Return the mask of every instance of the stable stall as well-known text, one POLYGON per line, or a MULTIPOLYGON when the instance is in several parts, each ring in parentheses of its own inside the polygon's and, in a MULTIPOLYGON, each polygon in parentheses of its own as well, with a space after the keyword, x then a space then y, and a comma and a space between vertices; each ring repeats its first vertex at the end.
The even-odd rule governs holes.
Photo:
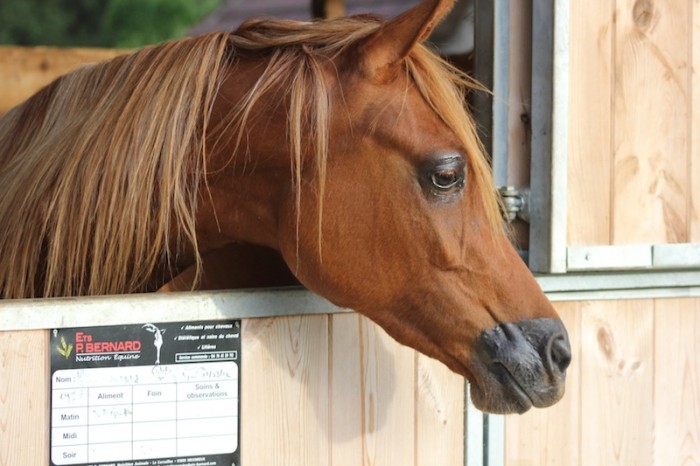
MULTIPOLYGON (((60 329, 80 329, 109 326, 194 325, 200 322, 240 325, 240 352, 237 356, 237 448, 242 464, 273 464, 560 465, 676 465, 700 462, 700 209, 700 106, 697 70, 700 66, 700 5, 687 1, 578 3, 569 1, 485 2, 475 1, 476 36, 476 75, 494 90, 493 100, 476 102, 494 165, 494 177, 513 207, 514 229, 523 255, 566 324, 574 352, 565 397, 554 407, 517 416, 484 416, 468 405, 465 381, 439 363, 400 345, 367 319, 299 289, 208 292, 0 303, 0 465, 47 465, 51 454, 51 354, 78 342, 60 342, 60 329)), ((112 57, 120 51, 1 47, 0 52, 0 114, 54 77, 79 64, 112 57)), ((143 329, 144 347, 157 333, 143 329)))

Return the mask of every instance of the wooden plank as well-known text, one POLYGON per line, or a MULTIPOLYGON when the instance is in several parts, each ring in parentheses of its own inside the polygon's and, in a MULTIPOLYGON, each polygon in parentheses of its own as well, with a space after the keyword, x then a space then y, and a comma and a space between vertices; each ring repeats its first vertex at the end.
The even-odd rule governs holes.
POLYGON ((12 107, 25 100, 57 77, 84 65, 109 59, 128 52, 127 50, 107 49, 94 49, 76 48, 72 49, 43 47, 28 47, 0 46, 0 82, 3 86, 0 90, 0 114, 4 113, 12 107))
POLYGON ((567 383, 565 395, 555 406, 545 409, 533 409, 521 416, 506 416, 506 429, 505 464, 509 466, 575 466, 580 464, 581 447, 580 442, 580 424, 581 412, 580 401, 582 386, 582 380, 580 375, 582 352, 580 333, 580 316, 589 307, 587 303, 565 302, 554 304, 569 333, 573 357, 571 365, 567 372, 567 383))
POLYGON ((654 339, 654 302, 650 300, 604 301, 596 302, 582 312, 581 329, 581 432, 581 466, 652 465, 654 456, 653 413, 654 339))
POLYGON ((49 352, 49 343, 48 330, 17 332, 0 332, 0 466, 43 466, 49 464, 49 352))
POLYGON ((595 8, 587 2, 570 1, 570 69, 568 195, 568 214, 567 223, 568 245, 610 245, 612 141, 613 118, 612 113, 614 96, 612 74, 614 27, 613 13, 615 6, 615 0, 596 1, 595 8))
POLYGON ((312 316, 245 320, 243 324, 241 394, 241 460, 243 464, 279 464, 304 466, 328 464, 329 454, 328 440, 329 436, 328 333, 328 316, 312 316))
POLYGON ((329 332, 332 363, 330 375, 331 379, 330 395, 331 405, 331 465, 336 466, 362 464, 363 434, 363 412, 360 408, 363 402, 362 367, 362 355, 359 335, 360 317, 355 313, 345 315, 333 315, 329 317, 330 325, 329 332))
POLYGON ((416 353, 416 440, 416 465, 421 466, 441 465, 448 466, 462 466, 464 461, 464 416, 465 410, 464 399, 465 379, 447 368, 444 364, 423 355, 416 353))
MULTIPOLYGON (((687 221, 688 173, 690 100, 689 79, 690 60, 689 19, 691 13, 688 1, 659 2, 632 0, 620 0, 618 4, 615 48, 614 195, 614 207, 613 244, 687 242, 687 221)), ((595 191, 602 183, 598 181, 590 185, 590 192, 595 191)), ((574 215, 582 215, 574 209, 574 215)))
POLYGON ((608 245, 598 246, 571 246, 567 248, 567 270, 572 271, 599 270, 609 270, 622 269, 626 270, 650 268, 653 264, 652 246, 639 244, 632 245, 612 246, 608 245))
POLYGON ((532 34, 532 6, 530 2, 510 2, 510 12, 511 24, 509 46, 510 51, 509 62, 508 124, 509 130, 508 139, 508 182, 515 187, 529 186, 530 162, 530 127, 529 123, 530 113, 532 74, 531 60, 532 34))
POLYGON ((332 448, 330 464, 334 466, 385 464, 415 464, 415 352, 397 343, 380 328, 365 317, 353 315, 331 315, 331 346, 332 358, 331 381, 331 404, 332 448))
POLYGON ((675 300, 657 300, 655 304, 656 323, 655 330, 655 346, 656 368, 654 387, 655 434, 654 457, 656 466, 676 466, 694 464, 700 464, 700 358, 700 299, 679 299, 675 300))
POLYGON ((345 0, 325 0, 325 8, 326 18, 334 18, 342 16, 345 14, 345 0))
MULTIPOLYGON (((508 141, 507 145, 508 185, 520 188, 530 186, 531 156, 530 149, 531 127, 532 51, 532 6, 531 2, 518 1, 509 3, 510 13, 508 80, 508 141)), ((512 224, 512 232, 514 241, 518 248, 525 250, 529 249, 529 225, 525 222, 516 219, 512 224)), ((498 99, 498 95, 493 98, 498 99)))
POLYGON ((700 0, 694 0, 692 4, 692 71, 691 78, 692 100, 691 137, 691 147, 689 163, 690 167, 688 171, 690 175, 691 192, 688 217, 690 226, 689 237, 690 242, 700 242, 700 0))

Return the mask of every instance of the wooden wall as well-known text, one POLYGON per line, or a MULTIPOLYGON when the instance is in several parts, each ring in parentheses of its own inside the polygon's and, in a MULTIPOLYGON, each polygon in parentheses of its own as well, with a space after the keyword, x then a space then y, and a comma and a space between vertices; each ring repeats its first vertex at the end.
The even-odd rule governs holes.
MULTIPOLYGON (((375 325, 354 314, 245 320, 243 330, 241 451, 244 464, 284 465, 461 465, 463 458, 463 381, 443 366, 396 343, 375 325)), ((506 418, 506 466, 523 466, 615 466, 667 466, 700 464, 700 325, 700 299, 670 299, 555 303, 569 330, 574 352, 565 398, 554 407, 506 418)), ((0 332, 0 466, 45 465, 48 461, 48 331, 0 332)))
POLYGON ((700 76, 700 3, 696 0, 602 0, 593 5, 586 2, 571 2, 570 61, 570 127, 568 221, 569 244, 576 245, 700 242, 700 76))
POLYGON ((85 64, 98 62, 112 58, 125 52, 121 50, 99 49, 61 49, 45 47, 22 47, 0 46, 0 115, 27 98, 49 83, 57 77, 85 64))
MULTIPOLYGON (((243 328, 241 453, 244 464, 267 465, 407 465, 446 466, 463 464, 463 380, 436 362, 397 344, 375 325, 354 314, 244 320, 243 328)), ((506 465, 529 466, 673 466, 700 464, 700 325, 700 299, 669 299, 556 303, 570 333, 574 355, 564 399, 555 407, 506 418, 506 465)), ((49 335, 43 331, 0 332, 0 466, 42 466, 48 463, 48 363, 49 335)))
MULTIPOLYGON (((241 388, 241 461, 247 465, 351 466, 372 465, 458 466, 463 464, 464 381, 440 364, 398 344, 377 326, 356 314, 345 314, 244 320, 243 326, 241 388)), ((0 332, 0 466, 44 466, 48 463, 49 441, 49 330, 19 332, 0 332)))
POLYGON ((700 464, 700 337, 700 299, 643 300, 558 303, 557 307, 564 319, 571 337, 574 359, 568 374, 567 394, 561 402, 550 409, 533 411, 521 416, 508 417, 506 421, 506 464, 522 466, 675 466, 700 464))
MULTIPOLYGON (((593 3, 571 1, 569 153, 568 200, 568 243, 574 245, 700 242, 700 0, 605 0, 593 3)), ((506 464, 519 466, 564 465, 568 466, 601 465, 667 466, 700 464, 700 299, 643 300, 564 303, 557 304, 572 338, 574 354, 565 399, 553 408, 506 419, 506 464)))

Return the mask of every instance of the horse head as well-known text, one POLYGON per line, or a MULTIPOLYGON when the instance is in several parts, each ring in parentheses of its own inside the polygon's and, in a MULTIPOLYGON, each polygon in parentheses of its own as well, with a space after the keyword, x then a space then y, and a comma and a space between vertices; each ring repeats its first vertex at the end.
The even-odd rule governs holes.
POLYGON ((293 273, 305 286, 337 304, 369 316, 397 340, 439 360, 471 381, 474 405, 491 412, 520 412, 553 404, 564 394, 565 371, 571 359, 567 331, 502 229, 495 192, 475 128, 464 107, 462 77, 421 44, 451 7, 452 1, 428 0, 387 23, 357 18, 353 30, 346 19, 300 27, 287 23, 248 23, 232 36, 232 61, 213 107, 207 182, 198 213, 198 237, 203 249, 213 249, 234 240, 259 244, 279 250, 293 273), (328 39, 345 28, 349 31, 345 40, 328 39), (293 58, 283 58, 292 49, 293 58))

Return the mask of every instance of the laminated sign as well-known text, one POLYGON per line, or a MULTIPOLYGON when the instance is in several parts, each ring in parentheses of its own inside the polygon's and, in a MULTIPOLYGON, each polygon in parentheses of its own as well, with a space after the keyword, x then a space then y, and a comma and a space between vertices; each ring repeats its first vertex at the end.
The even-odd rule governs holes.
POLYGON ((154 323, 119 326, 61 329, 53 330, 51 336, 51 382, 50 461, 52 466, 79 465, 146 466, 175 465, 198 466, 239 466, 240 352, 240 321, 211 321, 205 322, 154 323))

